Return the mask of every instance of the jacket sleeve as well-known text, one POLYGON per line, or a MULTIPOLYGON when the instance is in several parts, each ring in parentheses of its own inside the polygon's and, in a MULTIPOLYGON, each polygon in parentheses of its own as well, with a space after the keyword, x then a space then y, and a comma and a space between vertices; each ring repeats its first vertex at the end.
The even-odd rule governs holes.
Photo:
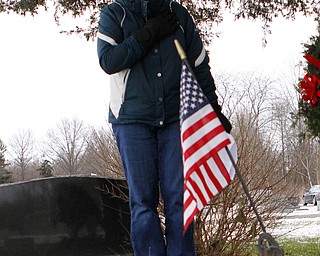
POLYGON ((215 83, 210 71, 209 58, 201 39, 199 33, 196 28, 193 19, 186 9, 185 19, 183 23, 185 24, 184 32, 186 44, 186 52, 189 63, 193 69, 193 71, 204 93, 213 107, 214 107, 215 111, 220 111, 221 109, 218 103, 218 98, 215 91, 216 91, 215 83))
POLYGON ((221 107, 218 102, 218 97, 216 93, 216 88, 214 80, 210 71, 209 61, 209 57, 205 49, 199 34, 195 26, 193 19, 184 7, 186 13, 184 22, 185 26, 184 31, 186 46, 186 52, 189 63, 191 66, 199 84, 203 91, 213 108, 227 132, 230 133, 232 126, 230 122, 224 115, 221 111, 221 107))
POLYGON ((130 68, 144 56, 144 52, 142 48, 135 38, 131 36, 124 38, 122 26, 122 23, 125 17, 125 10, 121 7, 114 3, 109 5, 102 9, 100 14, 100 18, 98 27, 97 40, 97 48, 100 66, 106 73, 111 74, 116 73, 125 69, 130 68))

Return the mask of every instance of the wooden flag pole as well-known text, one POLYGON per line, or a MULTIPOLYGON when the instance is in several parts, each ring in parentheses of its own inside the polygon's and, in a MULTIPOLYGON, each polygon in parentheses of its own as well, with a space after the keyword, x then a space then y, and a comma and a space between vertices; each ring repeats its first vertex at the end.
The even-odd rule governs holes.
MULTIPOLYGON (((228 147, 225 147, 226 151, 238 177, 242 187, 257 218, 260 226, 263 232, 259 237, 257 246, 259 251, 259 255, 264 256, 270 255, 271 256, 284 256, 284 251, 272 237, 270 234, 266 233, 266 229, 263 222, 261 217, 258 212, 255 204, 243 179, 241 174, 238 168, 228 147)), ((181 60, 183 60, 187 66, 190 72, 193 72, 187 60, 187 57, 185 52, 177 39, 175 38, 174 43, 181 60)))
POLYGON ((185 52, 177 39, 175 39, 174 42, 178 53, 182 61, 183 60, 187 58, 187 57, 185 52))

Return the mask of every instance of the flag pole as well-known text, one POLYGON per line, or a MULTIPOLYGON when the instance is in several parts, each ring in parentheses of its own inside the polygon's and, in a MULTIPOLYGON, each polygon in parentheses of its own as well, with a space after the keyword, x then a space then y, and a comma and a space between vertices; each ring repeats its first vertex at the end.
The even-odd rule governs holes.
POLYGON ((186 53, 185 52, 181 45, 177 39, 175 39, 174 42, 178 53, 181 59, 181 60, 185 61, 185 63, 189 70, 195 78, 195 74, 194 76, 193 70, 190 65, 187 59, 186 53))
MULTIPOLYGON (((254 203, 252 198, 251 197, 247 187, 238 168, 237 167, 235 162, 232 156, 230 151, 229 151, 228 147, 225 147, 229 157, 231 161, 237 175, 251 206, 253 209, 256 215, 261 228, 264 233, 266 233, 266 229, 260 216, 254 203)), ((192 70, 189 65, 186 54, 181 45, 177 39, 175 39, 174 42, 178 53, 182 61, 183 59, 191 72, 192 72, 192 70)))
POLYGON ((283 249, 270 234, 266 232, 266 229, 263 222, 261 217, 258 212, 255 204, 243 179, 241 174, 228 147, 225 147, 227 153, 229 157, 237 175, 244 191, 249 201, 252 208, 255 213, 258 220, 260 226, 263 232, 259 237, 257 246, 258 250, 260 256, 284 256, 284 251, 283 249))
POLYGON ((254 202, 245 183, 239 170, 228 147, 225 147, 225 148, 233 166, 241 184, 246 195, 249 201, 252 208, 255 213, 261 228, 264 233, 266 233, 266 229, 263 222, 261 217, 258 212, 254 202))
MULTIPOLYGON (((263 232, 259 237, 257 247, 258 247, 259 255, 264 256, 268 255, 275 256, 283 256, 284 252, 283 250, 270 234, 266 233, 266 229, 261 217, 258 212, 254 202, 244 181, 240 172, 228 147, 225 147, 227 153, 241 184, 242 187, 257 218, 260 226, 263 232)), ((180 56, 181 60, 183 60, 186 65, 195 78, 196 77, 193 72, 188 62, 186 54, 182 47, 177 39, 173 40, 177 50, 177 51, 180 56)))

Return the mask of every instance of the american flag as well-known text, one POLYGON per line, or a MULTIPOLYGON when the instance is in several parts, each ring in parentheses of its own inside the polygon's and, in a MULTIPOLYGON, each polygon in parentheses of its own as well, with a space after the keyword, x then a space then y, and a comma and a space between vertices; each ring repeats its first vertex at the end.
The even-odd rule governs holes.
POLYGON ((201 211, 207 203, 225 187, 230 183, 234 176, 235 171, 225 148, 227 146, 233 142, 232 138, 225 130, 216 114, 201 89, 193 73, 188 67, 186 60, 182 60, 182 66, 180 86, 180 117, 181 135, 184 169, 184 233, 193 220, 195 215, 201 211))

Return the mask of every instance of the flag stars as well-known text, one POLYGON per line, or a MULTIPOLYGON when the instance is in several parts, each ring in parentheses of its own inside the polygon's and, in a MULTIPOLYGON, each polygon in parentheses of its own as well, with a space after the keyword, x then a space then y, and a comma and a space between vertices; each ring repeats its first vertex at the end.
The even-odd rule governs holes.
POLYGON ((200 108, 204 105, 207 104, 207 100, 198 84, 193 75, 188 69, 185 64, 183 65, 180 82, 181 81, 180 91, 181 95, 180 112, 180 114, 182 118, 186 118, 186 116, 191 115, 200 108))

